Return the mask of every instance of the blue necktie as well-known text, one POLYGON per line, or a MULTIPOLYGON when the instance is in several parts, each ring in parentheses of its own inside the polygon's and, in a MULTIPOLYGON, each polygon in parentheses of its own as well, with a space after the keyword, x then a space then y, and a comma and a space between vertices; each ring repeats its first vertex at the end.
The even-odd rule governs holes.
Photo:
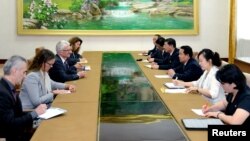
POLYGON ((15 89, 12 89, 12 92, 15 102, 17 98, 17 93, 15 89))
POLYGON ((66 69, 69 69, 69 66, 66 60, 65 59, 64 65, 66 69))

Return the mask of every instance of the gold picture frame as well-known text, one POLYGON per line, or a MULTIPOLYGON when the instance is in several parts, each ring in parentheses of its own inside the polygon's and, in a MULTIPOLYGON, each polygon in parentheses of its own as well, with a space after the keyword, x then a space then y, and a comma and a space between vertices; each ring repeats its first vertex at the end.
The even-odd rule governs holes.
MULTIPOLYGON (((63 10, 60 11, 60 15, 58 14, 60 9, 60 2, 57 6, 57 16, 53 16, 59 19, 64 19, 64 21, 59 24, 50 25, 49 22, 57 20, 49 18, 45 20, 43 19, 37 20, 36 17, 40 18, 45 15, 39 15, 40 10, 38 10, 32 14, 30 11, 32 6, 31 2, 37 3, 39 1, 50 2, 51 6, 56 2, 61 0, 17 0, 17 34, 22 35, 151 35, 156 34, 167 35, 197 35, 199 31, 198 16, 198 0, 179 0, 179 3, 173 3, 177 0, 168 0, 160 1, 161 3, 156 3, 160 0, 148 0, 152 3, 147 3, 137 4, 137 5, 129 3, 129 6, 134 5, 132 14, 139 12, 138 7, 143 7, 144 5, 144 10, 146 5, 151 5, 151 10, 149 7, 145 13, 142 8, 140 14, 143 13, 143 14, 133 19, 132 23, 144 16, 149 17, 148 14, 150 14, 150 18, 145 18, 144 17, 145 21, 141 20, 139 21, 142 26, 139 28, 131 26, 138 24, 128 24, 127 28, 122 27, 124 22, 128 21, 131 19, 123 15, 131 14, 132 9, 130 6, 130 10, 124 14, 123 10, 120 10, 120 16, 116 19, 114 18, 108 22, 108 18, 102 18, 107 16, 99 15, 97 20, 92 17, 95 20, 88 20, 86 12, 78 17, 85 17, 86 20, 79 20, 75 21, 70 19, 78 14, 74 13, 69 16, 67 14, 67 17, 61 14, 63 10), (162 22, 157 21, 159 19, 165 19, 169 18, 172 20, 180 20, 171 26, 171 25, 166 28, 157 29, 158 27, 166 24, 168 22, 162 22), (114 23, 118 21, 118 27, 122 29, 115 29, 115 27, 108 27, 111 29, 102 29, 112 25, 109 23, 114 23), (53 27, 57 27, 64 23, 64 27, 59 29, 55 28, 47 28, 46 25, 53 27), (92 22, 88 25, 92 27, 88 29, 88 27, 80 24, 85 23, 85 21, 92 22), (167 9, 167 4, 171 4, 172 8, 167 9), (37 26, 38 22, 46 26, 37 26), (152 6, 159 4, 159 8, 157 7, 152 8, 152 6), (106 26, 102 20, 107 19, 106 26), (189 4, 189 8, 185 8, 185 4, 189 4), (165 5, 165 10, 157 10, 164 7, 165 5), (162 23, 155 26, 154 23, 162 23), (122 23, 119 23, 119 19, 123 21, 122 23), (183 27, 180 26, 184 20, 183 27), (71 25, 79 25, 79 27, 73 26, 71 25), (156 22, 151 21, 157 19, 156 22), (79 29, 83 27, 86 29, 79 29), (91 25, 97 25, 94 27, 91 25), (168 3, 163 3, 164 2, 170 2, 168 3), (176 7, 172 7, 176 5, 176 7), (151 17, 154 19, 150 19, 151 17), (74 21, 74 23, 70 22, 74 21)), ((89 2, 89 1, 93 2, 91 5, 103 2, 100 0, 85 0, 89 2)), ((112 13, 113 12, 117 12, 119 11, 105 10, 112 13)), ((51 10, 46 14, 48 15, 52 13, 51 10)), ((117 0, 118 4, 121 1, 117 0)), ((74 7, 72 5, 67 7, 74 7)), ((116 5, 111 7, 117 7, 116 5)), ((65 3, 65 1, 60 1, 65 3)))

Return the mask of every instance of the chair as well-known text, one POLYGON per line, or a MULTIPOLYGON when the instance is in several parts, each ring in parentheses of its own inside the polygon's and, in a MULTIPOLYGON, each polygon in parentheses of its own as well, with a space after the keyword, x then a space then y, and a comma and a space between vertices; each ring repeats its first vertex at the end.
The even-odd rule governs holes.
POLYGON ((245 72, 242 73, 245 75, 247 83, 247 84, 250 88, 250 74, 245 72))
POLYGON ((218 68, 220 68, 228 64, 229 64, 229 63, 223 60, 222 59, 222 63, 220 67, 218 68))
MULTIPOLYGON (((35 50, 35 55, 36 55, 42 50, 46 48, 42 46, 41 47, 37 47, 35 50)), ((33 59, 32 57, 31 59, 26 60, 28 61, 28 66, 32 63, 33 59)))

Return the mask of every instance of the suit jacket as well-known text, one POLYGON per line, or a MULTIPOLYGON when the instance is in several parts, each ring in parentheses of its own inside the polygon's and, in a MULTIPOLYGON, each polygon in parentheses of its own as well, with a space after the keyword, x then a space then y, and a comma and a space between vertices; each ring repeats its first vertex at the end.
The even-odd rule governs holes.
POLYGON ((66 68, 63 63, 63 62, 59 56, 60 55, 56 55, 55 60, 55 62, 53 66, 49 71, 49 75, 51 79, 57 82, 63 82, 63 83, 67 81, 75 80, 79 79, 79 76, 77 75, 77 71, 76 69, 72 67, 66 68))
POLYGON ((175 74, 173 77, 173 79, 177 78, 186 82, 193 81, 199 79, 203 72, 201 68, 196 60, 192 58, 190 58, 186 64, 187 65, 182 64, 175 68, 174 69, 176 73, 175 74))
POLYGON ((148 55, 151 55, 155 53, 157 49, 157 47, 155 45, 154 48, 148 51, 148 55))
POLYGON ((68 64, 71 66, 75 65, 78 61, 79 62, 82 57, 80 54, 76 53, 72 53, 68 59, 67 57, 68 64))
POLYGON ((166 52, 162 50, 157 49, 152 55, 151 53, 151 58, 154 58, 154 62, 158 63, 158 64, 163 62, 165 58, 169 56, 169 53, 166 52))
MULTIPOLYGON (((44 82, 45 81, 43 76, 41 73, 41 71, 36 71, 38 72, 32 72, 28 74, 24 80, 21 88, 20 97, 22 104, 23 109, 35 109, 38 105, 42 104, 46 104, 50 105, 52 103, 54 95, 52 92, 48 92, 44 82)), ((65 88, 65 84, 63 83, 56 82, 52 80, 50 82, 51 88, 52 90, 59 89, 63 89, 65 88)))
POLYGON ((21 135, 23 135, 24 130, 32 127, 33 121, 32 117, 30 113, 25 113, 22 111, 22 107, 21 102, 18 96, 16 97, 16 101, 9 86, 5 79, 1 78, 0 81, 0 135, 8 140, 22 140, 18 137, 21 135))
POLYGON ((169 55, 169 57, 168 57, 164 60, 162 64, 157 64, 159 65, 159 69, 164 70, 173 69, 179 66, 180 65, 181 65, 180 61, 179 60, 179 49, 176 48, 172 54, 173 55, 169 55))

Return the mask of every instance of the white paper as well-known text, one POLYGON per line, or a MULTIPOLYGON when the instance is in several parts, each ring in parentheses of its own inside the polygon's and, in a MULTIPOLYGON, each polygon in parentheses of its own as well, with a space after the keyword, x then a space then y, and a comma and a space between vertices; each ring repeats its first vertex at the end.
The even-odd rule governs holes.
POLYGON ((151 67, 150 63, 149 65, 145 65, 145 67, 151 68, 151 67))
POLYGON ((186 94, 186 92, 187 94, 186 89, 165 89, 165 91, 163 92, 170 94, 186 94))
POLYGON ((81 60, 81 61, 77 63, 81 64, 85 64, 89 62, 86 60, 81 60))
POLYGON ((149 62, 149 61, 145 59, 143 60, 141 61, 147 63, 149 62))
POLYGON ((148 56, 148 54, 146 53, 138 53, 139 56, 148 56))
POLYGON ((91 67, 89 66, 84 66, 84 69, 82 70, 89 71, 91 70, 91 67))
POLYGON ((64 90, 63 93, 66 94, 71 94, 71 91, 69 90, 64 90))
POLYGON ((155 75, 156 78, 172 78, 168 75, 155 75))
POLYGON ((47 109, 45 113, 39 116, 39 118, 46 119, 48 119, 56 116, 64 113, 68 111, 65 110, 60 108, 52 107, 48 109, 47 109))
POLYGON ((194 113, 200 116, 205 116, 203 112, 202 113, 202 109, 191 109, 194 113))
POLYGON ((184 89, 186 87, 182 86, 176 85, 174 83, 170 82, 166 82, 164 85, 170 89, 184 89))

